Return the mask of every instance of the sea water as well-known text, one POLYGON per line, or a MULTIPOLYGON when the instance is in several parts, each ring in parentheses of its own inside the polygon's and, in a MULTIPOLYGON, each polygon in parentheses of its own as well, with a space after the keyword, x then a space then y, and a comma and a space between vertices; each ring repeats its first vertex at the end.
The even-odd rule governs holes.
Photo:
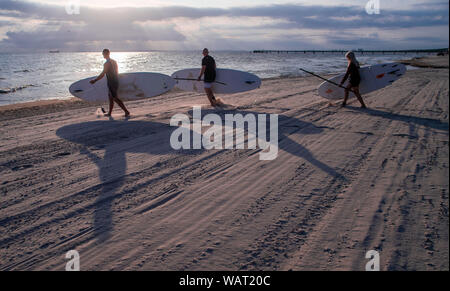
MULTIPOLYGON (((12 104, 39 100, 60 99, 67 99, 71 97, 68 89, 71 84, 81 79, 98 75, 102 70, 104 61, 101 52, 63 53, 34 53, 24 54, 0 53, 0 105, 12 104)), ((306 75, 299 70, 300 67, 321 74, 327 74, 342 73, 346 67, 346 61, 343 54, 319 53, 256 53, 244 51, 214 51, 210 54, 215 58, 218 68, 225 68, 246 71, 257 75, 262 79, 266 78, 299 76, 306 75)), ((117 61, 120 73, 133 72, 156 72, 170 75, 180 69, 200 67, 202 56, 201 51, 176 52, 166 51, 159 51, 155 52, 112 52, 111 57, 117 61)), ((421 56, 416 54, 356 54, 362 65, 370 65, 421 56)))

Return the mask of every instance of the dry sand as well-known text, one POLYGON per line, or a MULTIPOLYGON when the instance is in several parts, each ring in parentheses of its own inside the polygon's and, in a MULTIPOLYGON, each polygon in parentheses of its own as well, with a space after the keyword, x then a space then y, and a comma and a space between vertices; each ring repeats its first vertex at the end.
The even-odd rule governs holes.
POLYGON ((170 148, 169 137, 174 128, 167 125, 175 113, 188 113, 193 105, 206 104, 206 98, 201 94, 174 92, 151 99, 127 103, 135 117, 125 122, 117 108, 112 121, 94 116, 95 108, 78 101, 3 107, 0 131, 0 270, 65 270, 65 252, 75 249, 81 254, 81 270, 365 270, 367 250, 377 250, 380 254, 381 270, 449 270, 448 248, 449 142, 448 122, 449 88, 449 69, 422 68, 409 72, 392 86, 364 96, 369 110, 360 110, 355 100, 345 109, 331 106, 316 94, 316 87, 322 81, 312 78, 273 79, 264 81, 260 90, 223 97, 228 103, 238 106, 237 113, 280 113, 279 155, 275 161, 259 161, 258 150, 223 150, 175 151, 170 148))
POLYGON ((428 68, 449 68, 449 57, 447 53, 445 56, 431 56, 414 58, 409 60, 404 60, 400 61, 401 63, 417 67, 428 68))

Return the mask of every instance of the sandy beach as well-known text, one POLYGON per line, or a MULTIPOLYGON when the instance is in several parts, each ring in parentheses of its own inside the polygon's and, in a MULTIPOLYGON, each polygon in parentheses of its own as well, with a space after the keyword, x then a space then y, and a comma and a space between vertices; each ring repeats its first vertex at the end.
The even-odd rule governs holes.
POLYGON ((4 106, 0 108, 0 270, 65 270, 67 251, 78 250, 83 270, 365 270, 367 250, 377 250, 380 255, 381 270, 449 270, 449 183, 449 71, 447 57, 421 59, 420 64, 430 64, 410 71, 391 86, 363 96, 369 109, 360 109, 357 100, 351 100, 349 107, 331 106, 316 93, 321 80, 311 77, 266 79, 259 90, 220 97, 237 108, 229 112, 205 109, 203 113, 252 113, 279 114, 279 155, 274 161, 261 161, 258 157, 259 150, 172 150, 169 141, 174 128, 169 125, 171 117, 179 113, 189 114, 194 105, 207 105, 203 94, 175 91, 150 99, 127 102, 133 118, 126 121, 117 107, 111 120, 95 116, 96 107, 76 99, 4 106))
POLYGON ((400 62, 404 64, 409 65, 416 67, 427 68, 449 68, 449 58, 448 53, 447 55, 441 56, 432 56, 415 58, 408 60, 401 60, 400 62))

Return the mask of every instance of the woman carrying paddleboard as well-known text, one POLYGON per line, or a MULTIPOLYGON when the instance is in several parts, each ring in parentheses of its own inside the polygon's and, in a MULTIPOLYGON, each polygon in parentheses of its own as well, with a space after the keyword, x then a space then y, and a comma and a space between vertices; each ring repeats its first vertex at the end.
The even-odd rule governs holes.
POLYGON ((90 81, 91 85, 102 79, 106 74, 107 78, 107 83, 109 91, 109 112, 104 116, 111 116, 115 101, 125 112, 125 117, 129 117, 130 113, 125 106, 118 96, 119 83, 118 66, 116 61, 110 58, 110 53, 109 49, 104 49, 102 54, 106 60, 103 71, 96 79, 90 81))
POLYGON ((353 92, 361 104, 361 108, 367 108, 359 92, 359 85, 361 80, 359 72, 359 67, 360 69, 359 63, 356 58, 354 53, 352 51, 348 51, 345 56, 347 58, 348 62, 347 72, 346 73, 340 84, 342 86, 349 76, 349 83, 346 88, 345 93, 344 101, 341 107, 345 107, 348 99, 350 90, 353 92))
POLYGON ((214 107, 219 105, 215 97, 211 88, 216 78, 216 64, 214 58, 211 57, 207 48, 206 47, 203 51, 202 67, 201 72, 198 78, 198 81, 201 81, 202 76, 204 75, 204 89, 211 104, 214 107))

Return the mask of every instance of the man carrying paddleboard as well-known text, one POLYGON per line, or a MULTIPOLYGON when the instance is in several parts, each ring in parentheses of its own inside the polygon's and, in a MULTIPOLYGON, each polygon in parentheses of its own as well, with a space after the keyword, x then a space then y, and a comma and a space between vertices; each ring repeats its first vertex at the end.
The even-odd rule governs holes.
POLYGON ((348 77, 350 77, 348 86, 346 87, 344 101, 342 106, 345 107, 349 96, 349 92, 351 89, 361 104, 361 108, 367 108, 359 92, 359 86, 361 79, 359 72, 359 67, 360 69, 359 63, 356 59, 355 55, 352 51, 348 51, 345 56, 347 58, 348 62, 347 72, 346 73, 340 84, 341 87, 344 84, 348 77))
POLYGON ((198 78, 198 81, 201 81, 202 76, 204 75, 204 89, 211 104, 214 107, 219 105, 215 97, 211 88, 216 78, 216 64, 214 58, 211 57, 207 48, 206 47, 203 51, 202 67, 201 72, 198 78))
POLYGON ((114 106, 114 101, 123 109, 125 113, 125 117, 129 117, 130 113, 125 106, 123 102, 119 99, 118 95, 119 83, 119 79, 118 66, 116 61, 110 58, 110 53, 109 49, 103 49, 103 56, 106 60, 103 71, 96 79, 90 81, 91 85, 102 79, 106 75, 107 79, 107 83, 109 91, 109 112, 104 116, 111 116, 114 106))

